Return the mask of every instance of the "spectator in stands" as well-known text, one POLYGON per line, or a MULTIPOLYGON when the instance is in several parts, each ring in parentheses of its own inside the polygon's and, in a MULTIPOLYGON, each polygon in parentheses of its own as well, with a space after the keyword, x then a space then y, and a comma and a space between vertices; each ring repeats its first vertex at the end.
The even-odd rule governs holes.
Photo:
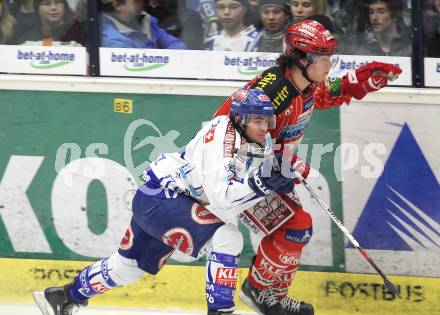
POLYGON ((345 53, 347 50, 346 46, 345 33, 338 20, 334 19, 327 4, 327 0, 291 0, 287 3, 289 3, 293 22, 295 23, 308 18, 313 15, 324 15, 328 17, 331 21, 333 26, 332 34, 337 38, 338 42, 338 49, 339 53, 345 53))
POLYGON ((410 30, 405 24, 402 17, 403 5, 402 0, 366 0, 366 4, 368 9, 368 23, 367 30, 357 38, 357 44, 354 45, 354 53, 364 55, 380 55, 403 56, 412 56, 412 44, 410 30))
MULTIPOLYGON (((260 17, 259 6, 259 0, 249 0, 249 5, 248 16, 247 21, 249 25, 254 25, 258 30, 259 26, 261 28, 263 27, 262 22, 260 17)), ((286 1, 287 0, 283 1, 286 2, 286 1)))
POLYGON ((219 27, 218 19, 215 13, 215 0, 185 0, 187 8, 195 11, 201 15, 204 32, 204 38, 217 34, 219 27))
POLYGON ((284 0, 259 0, 259 10, 263 27, 256 40, 254 45, 253 51, 272 52, 278 52, 280 53, 284 51, 284 38, 290 16, 290 11, 284 0))
POLYGON ((101 0, 99 9, 102 13, 101 24, 101 46, 106 47, 133 48, 151 48, 174 49, 186 49, 185 44, 179 39, 169 34, 163 29, 159 27, 158 20, 154 17, 143 11, 143 0, 101 0))
POLYGON ((290 0, 290 8, 294 23, 295 23, 313 15, 326 15, 330 17, 329 11, 327 5, 327 0, 290 0))
POLYGON ((73 22, 70 28, 66 32, 66 34, 62 37, 62 41, 67 42, 72 41, 78 43, 82 46, 88 46, 88 36, 87 13, 87 0, 79 0, 76 5, 73 22))
POLYGON ((428 57, 440 57, 440 0, 431 0, 426 2, 426 6, 424 12, 424 23, 425 37, 424 35, 425 43, 425 55, 428 57))
POLYGON ((188 9, 182 3, 177 0, 148 0, 144 7, 146 12, 157 18, 159 23, 159 26, 165 30, 170 34, 182 40, 185 44, 187 48, 195 50, 199 49, 203 49, 203 42, 204 32, 202 24, 202 20, 200 16, 196 11, 188 9))
POLYGON ((72 24, 73 17, 70 8, 65 0, 34 0, 34 9, 38 14, 40 18, 36 25, 31 28, 21 36, 16 38, 16 44, 23 44, 26 42, 37 42, 42 41, 42 45, 52 45, 54 41, 61 42, 63 36, 72 24))
POLYGON ((15 28, 14 27, 15 38, 17 39, 22 37, 24 33, 28 32, 31 29, 36 27, 40 23, 40 19, 38 13, 34 9, 34 0, 14 0, 10 6, 10 11, 16 21, 15 28))
POLYGON ((254 26, 246 23, 247 19, 247 13, 249 9, 249 4, 247 0, 216 0, 216 14, 222 29, 215 35, 208 37, 205 43, 205 49, 210 50, 239 51, 250 51, 258 33, 254 26))
POLYGON ((14 33, 14 26, 16 22, 14 18, 10 13, 9 9, 7 5, 4 1, 0 0, 0 45, 8 44, 12 41, 14 33))

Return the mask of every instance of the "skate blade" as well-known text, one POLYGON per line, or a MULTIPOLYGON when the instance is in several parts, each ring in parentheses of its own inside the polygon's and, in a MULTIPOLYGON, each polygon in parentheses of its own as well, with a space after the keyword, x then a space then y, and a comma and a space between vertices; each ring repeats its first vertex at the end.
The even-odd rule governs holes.
POLYGON ((254 311, 258 314, 261 315, 266 315, 259 311, 257 306, 253 303, 253 301, 242 292, 239 293, 239 298, 254 311))
POLYGON ((33 297, 36 304, 42 313, 44 315, 54 315, 52 309, 50 305, 47 301, 45 297, 44 292, 33 292, 33 297))

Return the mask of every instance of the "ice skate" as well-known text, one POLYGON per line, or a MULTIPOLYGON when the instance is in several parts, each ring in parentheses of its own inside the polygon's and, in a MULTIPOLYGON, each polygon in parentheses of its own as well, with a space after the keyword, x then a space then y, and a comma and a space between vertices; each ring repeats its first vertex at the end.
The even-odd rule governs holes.
POLYGON ((223 309, 219 310, 208 310, 208 311, 207 315, 227 315, 232 314, 236 315, 238 314, 234 314, 234 309, 223 309))
POLYGON ((312 305, 304 302, 302 300, 301 302, 287 296, 283 298, 280 302, 285 312, 285 315, 314 315, 314 309, 312 305))
POLYGON ((265 289, 259 289, 255 287, 249 282, 248 278, 246 278, 242 285, 241 291, 239 294, 240 299, 249 306, 256 312, 261 315, 284 315, 285 313, 282 306, 280 302, 273 293, 272 289, 269 287, 265 289))
POLYGON ((36 303, 39 308, 44 315, 71 315, 77 312, 80 306, 87 306, 87 301, 81 304, 76 303, 69 299, 67 295, 67 291, 71 284, 61 287, 54 287, 48 288, 43 292, 34 292, 33 296, 36 303))

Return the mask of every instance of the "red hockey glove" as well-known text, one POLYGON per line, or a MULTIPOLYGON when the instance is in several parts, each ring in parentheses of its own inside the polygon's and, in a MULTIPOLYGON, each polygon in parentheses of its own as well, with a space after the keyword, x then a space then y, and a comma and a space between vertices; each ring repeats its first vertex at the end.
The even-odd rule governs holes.
MULTIPOLYGON (((295 171, 299 173, 304 179, 308 179, 307 178, 310 172, 310 165, 308 164, 297 156, 298 155, 294 155, 292 159, 292 160, 291 164, 295 171)), ((302 182, 297 178, 295 178, 294 181, 295 184, 299 184, 302 182)))
POLYGON ((355 98, 359 100, 365 97, 365 94, 376 91, 388 85, 388 81, 394 81, 402 71, 401 69, 391 64, 378 62, 372 62, 358 68, 358 69, 349 71, 342 79, 342 89, 347 92, 355 98))

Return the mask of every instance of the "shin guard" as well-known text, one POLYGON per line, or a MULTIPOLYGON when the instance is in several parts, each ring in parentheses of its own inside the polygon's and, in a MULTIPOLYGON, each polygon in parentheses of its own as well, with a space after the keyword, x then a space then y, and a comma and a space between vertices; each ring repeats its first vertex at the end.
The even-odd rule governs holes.
POLYGON ((132 283, 141 278, 144 273, 144 271, 137 267, 137 264, 135 260, 125 258, 116 253, 109 258, 98 261, 82 270, 75 278, 73 283, 67 295, 75 302, 80 303, 95 295, 104 293, 109 290, 117 286, 132 283))
POLYGON ((209 310, 233 310, 235 306, 233 299, 235 293, 238 276, 238 263, 239 259, 238 256, 214 252, 210 252, 206 269, 206 296, 209 310))
POLYGON ((257 255, 249 271, 249 280, 253 286, 259 289, 263 289, 273 285, 274 283, 279 282, 279 280, 285 272, 288 265, 284 263, 279 259, 280 253, 273 245, 272 239, 269 237, 265 237, 261 242, 259 246, 257 255))

